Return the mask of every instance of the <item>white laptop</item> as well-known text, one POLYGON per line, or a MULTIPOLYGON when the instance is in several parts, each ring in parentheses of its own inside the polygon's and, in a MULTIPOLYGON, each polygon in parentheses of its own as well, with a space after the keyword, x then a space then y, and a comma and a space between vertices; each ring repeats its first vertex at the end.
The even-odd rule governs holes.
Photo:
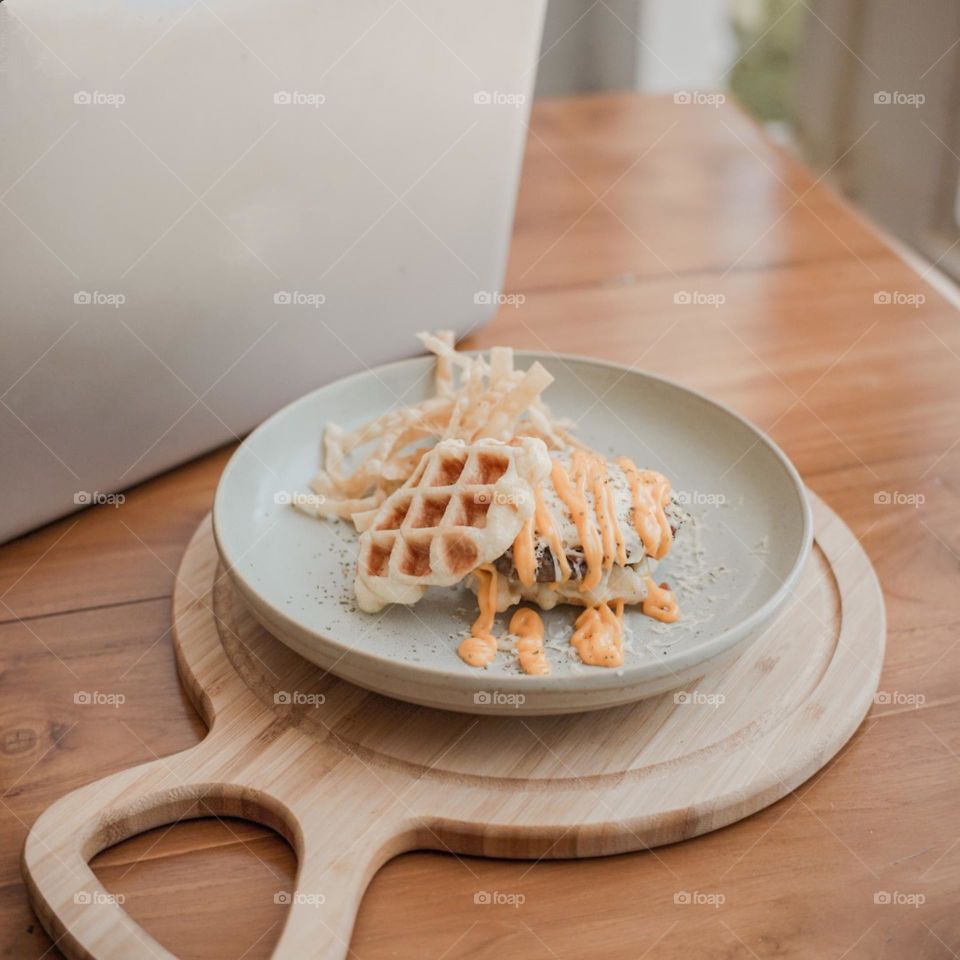
POLYGON ((546 0, 271 0, 156 0, 144 4, 121 0, 7 0, 0 5, 0 382, 0 542, 97 500, 246 432, 289 400, 346 373, 417 352, 416 330, 443 327, 463 334, 493 314, 503 276, 546 0))

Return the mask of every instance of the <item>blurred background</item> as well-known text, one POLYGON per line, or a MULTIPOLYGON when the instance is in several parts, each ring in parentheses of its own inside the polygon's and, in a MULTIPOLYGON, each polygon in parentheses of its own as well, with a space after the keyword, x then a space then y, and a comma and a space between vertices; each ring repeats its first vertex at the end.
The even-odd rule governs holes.
POLYGON ((944 277, 960 280, 960 237, 958 215, 960 40, 960 4, 944 0, 905 3, 900 0, 549 0, 536 91, 540 98, 629 89, 650 93, 725 91, 784 144, 898 240, 903 253, 937 265, 941 290, 955 293, 944 277), (869 129, 870 150, 852 149, 869 129))

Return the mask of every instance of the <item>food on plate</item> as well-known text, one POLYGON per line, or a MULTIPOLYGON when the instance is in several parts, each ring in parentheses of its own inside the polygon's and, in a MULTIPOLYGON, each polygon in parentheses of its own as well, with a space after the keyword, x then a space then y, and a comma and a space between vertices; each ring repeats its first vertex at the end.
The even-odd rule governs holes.
POLYGON ((550 459, 542 441, 522 437, 513 446, 492 440, 479 440, 468 446, 461 440, 444 440, 424 454, 412 477, 379 507, 356 520, 361 533, 355 592, 362 611, 376 612, 389 603, 415 604, 430 586, 452 586, 482 566, 492 563, 510 549, 526 520, 533 515, 534 491, 550 472, 550 459))
POLYGON ((532 606, 521 607, 512 615, 505 638, 496 635, 496 615, 526 601, 545 611, 563 603, 582 607, 569 642, 583 664, 613 668, 623 664, 624 608, 631 605, 663 623, 679 619, 678 603, 667 583, 657 583, 653 575, 673 544, 679 522, 668 479, 656 471, 640 468, 624 455, 609 460, 575 439, 569 423, 554 417, 540 396, 554 378, 537 362, 526 371, 515 370, 510 348, 493 348, 488 360, 455 352, 449 333, 419 335, 437 358, 434 396, 416 405, 394 409, 349 433, 329 425, 324 436, 325 465, 310 484, 317 498, 297 498, 296 505, 314 516, 348 518, 360 533, 355 588, 359 609, 373 614, 390 604, 416 604, 431 587, 450 587, 465 581, 478 596, 479 616, 457 650, 464 662, 480 668, 493 662, 501 648, 513 650, 524 673, 542 675, 550 672, 542 619, 532 606), (348 471, 347 459, 372 444, 372 448, 348 471))

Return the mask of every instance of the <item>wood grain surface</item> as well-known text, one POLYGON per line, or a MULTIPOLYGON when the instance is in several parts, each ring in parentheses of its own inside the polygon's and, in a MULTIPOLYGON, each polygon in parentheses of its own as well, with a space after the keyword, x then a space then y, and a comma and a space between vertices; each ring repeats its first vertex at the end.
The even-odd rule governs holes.
MULTIPOLYGON (((957 312, 829 189, 771 144, 739 112, 629 95, 540 103, 534 110, 507 285, 522 303, 505 305, 469 345, 502 343, 609 358, 671 376, 736 408, 768 431, 793 459, 806 481, 851 527, 872 559, 887 596, 888 651, 877 703, 853 740, 823 772, 772 807, 727 829, 655 851, 573 862, 513 862, 414 852, 389 863, 374 877, 361 906, 350 949, 356 958, 655 958, 722 957, 946 960, 960 953, 960 713, 957 709, 960 672, 960 422, 960 333, 957 312), (724 903, 673 903, 676 890, 724 895, 724 903), (511 902, 476 904, 477 891, 500 892, 511 902), (726 298, 714 307, 695 294, 726 298)), ((98 777, 196 745, 204 728, 178 683, 170 640, 170 601, 178 559, 206 511, 228 451, 220 451, 129 492, 122 507, 97 506, 0 549, 0 783, 0 942, 5 958, 57 956, 28 906, 17 859, 28 827, 59 796, 98 777), (81 692, 121 693, 121 705, 74 702, 81 692)), ((265 958, 278 940, 285 905, 273 903, 273 892, 292 883, 295 862, 283 839, 226 817, 158 829, 102 853, 93 869, 158 942, 184 957, 265 958)))
MULTIPOLYGON (((753 639, 745 653, 673 692, 603 712, 543 717, 459 715, 404 703, 360 689, 299 656, 264 630, 220 562, 209 516, 200 524, 177 571, 173 637, 180 679, 210 730, 199 746, 98 779, 58 800, 41 815, 27 837, 22 866, 32 905, 61 950, 74 959, 119 960, 144 953, 166 960, 175 957, 141 928, 86 866, 94 854, 151 828, 204 816, 241 816, 275 828, 293 845, 299 867, 294 887, 276 891, 275 900, 291 909, 272 960, 298 960, 302 957, 346 958, 359 901, 370 878, 387 859, 412 849, 539 860, 609 855, 683 841, 735 822, 779 800, 818 771, 847 742, 872 705, 883 662, 885 620, 881 590, 864 551, 837 515, 813 498, 814 546, 796 589, 774 621, 753 639)), ((676 890, 677 903, 723 906, 723 894, 676 890)), ((479 889, 475 906, 524 905, 519 896, 479 889)))

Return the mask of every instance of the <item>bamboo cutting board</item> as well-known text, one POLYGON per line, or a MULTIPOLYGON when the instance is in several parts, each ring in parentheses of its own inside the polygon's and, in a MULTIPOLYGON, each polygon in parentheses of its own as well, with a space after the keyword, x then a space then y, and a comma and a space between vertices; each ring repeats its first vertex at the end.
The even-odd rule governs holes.
POLYGON ((342 682, 287 649, 257 625, 219 566, 208 520, 198 529, 182 561, 174 599, 175 641, 182 680, 211 730, 200 744, 180 754, 111 775, 61 798, 38 819, 26 841, 22 867, 34 909, 66 956, 124 960, 136 956, 172 956, 115 903, 86 865, 98 851, 142 831, 183 818, 213 814, 253 819, 282 832, 298 854, 297 890, 276 892, 291 908, 274 958, 345 957, 360 898, 370 878, 385 861, 404 850, 429 848, 463 854, 521 858, 594 856, 643 849, 696 836, 738 820, 781 798, 823 766, 853 734, 871 704, 882 666, 885 630, 882 594, 868 559, 850 531, 814 496, 815 544, 799 587, 783 611, 737 661, 681 691, 607 711, 559 717, 481 717, 443 712, 387 699, 342 682))

